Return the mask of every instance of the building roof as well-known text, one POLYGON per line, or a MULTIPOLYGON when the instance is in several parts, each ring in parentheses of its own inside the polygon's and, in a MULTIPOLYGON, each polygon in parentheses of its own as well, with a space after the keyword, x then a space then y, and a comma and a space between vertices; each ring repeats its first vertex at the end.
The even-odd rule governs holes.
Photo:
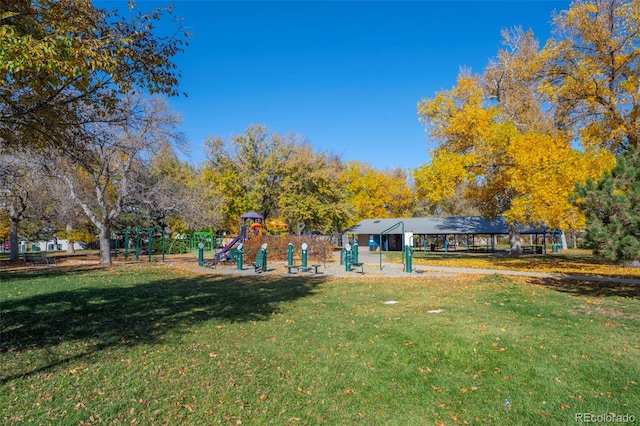
POLYGON ((252 211, 244 214, 241 217, 241 219, 263 219, 265 218, 261 215, 257 213, 252 211))
MULTIPOLYGON (((469 217, 435 217, 413 218, 400 218, 366 219, 346 230, 343 234, 379 234, 402 222, 404 226, 404 231, 419 235, 439 235, 470 234, 508 234, 508 224, 504 217, 500 216, 492 220, 487 220, 479 216, 469 217)), ((537 228, 529 226, 520 226, 520 234, 543 234, 547 228, 537 228)), ((399 224, 397 227, 386 233, 393 234, 400 234, 403 230, 399 224)))

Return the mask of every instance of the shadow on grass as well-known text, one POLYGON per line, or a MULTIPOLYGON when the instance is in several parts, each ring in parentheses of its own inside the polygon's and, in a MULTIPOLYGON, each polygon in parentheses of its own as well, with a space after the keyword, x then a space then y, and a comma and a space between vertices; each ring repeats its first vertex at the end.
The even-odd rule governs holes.
POLYGON ((61 266, 47 265, 41 265, 35 266, 29 265, 20 269, 16 269, 15 262, 4 266, 0 264, 0 274, 1 282, 15 282, 23 280, 28 280, 40 278, 52 278, 63 275, 81 274, 93 270, 104 269, 106 266, 97 264, 80 266, 76 265, 61 266))
MULTIPOLYGON (((195 277, 172 277, 126 287, 92 287, 49 293, 21 299, 0 301, 0 354, 16 357, 21 366, 0 374, 0 383, 48 370, 58 365, 114 346, 163 343, 168 335, 185 331, 196 324, 211 320, 235 322, 264 320, 277 313, 282 302, 291 301, 313 294, 322 279, 294 279, 195 277), (26 360, 31 356, 25 354, 25 362, 19 361, 23 352, 39 351, 58 354, 35 367, 26 360)), ((20 279, 40 272, 12 272, 12 279, 20 279)), ((60 274, 58 270, 47 274, 60 274)))
POLYGON ((616 296, 640 299, 640 285, 588 281, 583 281, 571 279, 531 278, 527 280, 533 284, 547 287, 557 291, 568 293, 598 297, 607 297, 616 296))

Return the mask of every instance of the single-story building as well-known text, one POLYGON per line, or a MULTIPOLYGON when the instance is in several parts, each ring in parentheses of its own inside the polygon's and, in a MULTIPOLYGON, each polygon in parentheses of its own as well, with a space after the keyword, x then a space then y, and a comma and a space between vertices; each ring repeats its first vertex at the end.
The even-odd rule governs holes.
MULTIPOLYGON (((361 247, 368 246, 370 251, 374 251, 380 248, 385 251, 400 251, 404 245, 410 245, 414 250, 435 251, 451 251, 455 250, 495 252, 498 238, 508 237, 508 222, 501 216, 491 220, 484 219, 478 215, 468 217, 434 217, 367 219, 346 230, 343 234, 344 239, 361 247)), ((561 232, 543 227, 520 226, 521 242, 524 252, 541 253, 550 245, 554 251, 559 248, 561 232)))
MULTIPOLYGON (((19 241, 19 252, 24 252, 28 250, 49 251, 66 251, 70 241, 63 239, 54 239, 56 240, 38 241, 29 242, 27 241, 19 241)), ((74 242, 74 250, 82 250, 87 248, 87 243, 74 242)), ((0 253, 5 252, 9 253, 10 249, 9 242, 5 240, 5 244, 0 245, 0 253)))

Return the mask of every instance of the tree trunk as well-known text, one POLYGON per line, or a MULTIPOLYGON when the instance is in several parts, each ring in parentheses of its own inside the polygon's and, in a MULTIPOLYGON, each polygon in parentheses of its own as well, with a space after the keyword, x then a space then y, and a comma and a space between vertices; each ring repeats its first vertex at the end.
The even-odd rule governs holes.
POLYGON ((20 220, 11 216, 10 221, 10 261, 14 262, 19 260, 19 254, 18 227, 20 220))
POLYGON ((75 250, 74 245, 75 241, 68 236, 71 235, 71 234, 73 227, 69 224, 66 225, 67 241, 67 246, 66 253, 69 254, 75 254, 75 250))
POLYGON ((75 249, 74 244, 75 246, 75 241, 71 239, 67 239, 67 244, 66 253, 69 254, 75 254, 75 249))
POLYGON ((514 255, 518 255, 522 254, 522 250, 520 240, 520 233, 518 225, 515 221, 514 223, 509 223, 508 226, 510 246, 510 254, 514 255))
POLYGON ((112 264, 111 257, 111 252, 110 229, 109 225, 103 225, 99 227, 100 232, 99 236, 101 257, 102 264, 112 264))
POLYGON ((566 236, 564 232, 561 232, 561 242, 562 248, 563 250, 567 250, 568 247, 567 240, 566 236))

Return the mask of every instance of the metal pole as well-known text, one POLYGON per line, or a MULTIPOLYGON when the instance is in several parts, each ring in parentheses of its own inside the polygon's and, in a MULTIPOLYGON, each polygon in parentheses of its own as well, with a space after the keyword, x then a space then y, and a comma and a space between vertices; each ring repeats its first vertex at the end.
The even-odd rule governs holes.
POLYGON ((288 265, 294 265, 293 254, 293 245, 294 244, 290 243, 288 245, 288 265))
POLYGON ((301 265, 304 271, 307 267, 307 253, 306 244, 303 244, 302 253, 301 265))
MULTIPOLYGON (((385 230, 380 233, 380 270, 382 270, 382 238, 385 234, 398 227, 399 226, 401 226, 402 246, 401 245, 402 258, 402 262, 404 265, 404 236, 404 222, 400 221, 392 226, 385 230)), ((387 252, 388 250, 388 238, 387 240, 387 252)))
POLYGON ((165 260, 165 257, 166 241, 164 227, 162 230, 161 228, 162 236, 162 261, 164 264, 165 260))
POLYGON ((149 242, 148 245, 148 261, 150 264, 151 260, 152 245, 153 235, 153 228, 147 229, 149 242))
POLYGON ((138 261, 139 259, 139 252, 140 246, 139 241, 139 231, 140 230, 136 229, 136 247, 135 260, 138 261))
POLYGON ((345 248, 345 270, 346 272, 350 272, 351 270, 351 250, 349 250, 345 248))
POLYGON ((241 246, 238 250, 237 255, 237 268, 238 270, 242 270, 243 268, 243 253, 244 251, 242 247, 241 246))

